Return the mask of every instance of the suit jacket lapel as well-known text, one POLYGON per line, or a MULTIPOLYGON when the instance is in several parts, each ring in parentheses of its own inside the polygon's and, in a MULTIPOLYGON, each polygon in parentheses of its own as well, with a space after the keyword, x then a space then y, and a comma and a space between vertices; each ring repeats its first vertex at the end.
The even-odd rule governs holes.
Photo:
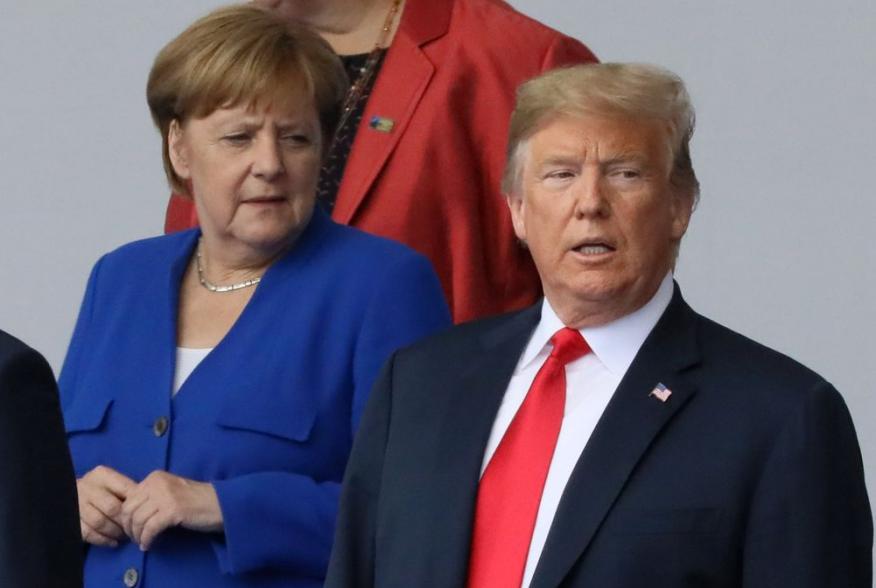
POLYGON ((442 496, 437 496, 435 504, 440 504, 444 514, 438 522, 438 528, 430 528, 430 535, 440 548, 431 553, 428 584, 438 586, 464 586, 466 582, 473 518, 483 456, 496 414, 518 360, 540 318, 541 302, 482 332, 473 354, 473 361, 453 384, 454 390, 448 390, 446 410, 441 422, 449 429, 441 434, 446 443, 441 445, 441 462, 434 467, 443 473, 442 478, 453 481, 451 485, 436 487, 442 496))
POLYGON ((580 457, 564 492, 531 584, 532 588, 552 588, 558 585, 586 550, 630 475, 655 438, 695 392, 680 372, 698 362, 699 354, 696 340, 695 315, 683 300, 677 286, 672 301, 640 350, 611 400, 580 457), (648 395, 659 382, 671 389, 671 397, 664 403, 648 395))
POLYGON ((407 0, 399 29, 388 51, 368 101, 348 159, 332 216, 340 223, 349 224, 358 208, 405 131, 417 106, 432 78, 435 68, 420 48, 423 44, 447 33, 453 3, 446 0, 407 0), (392 120, 394 124, 389 132, 377 130, 370 125, 373 116, 392 120))

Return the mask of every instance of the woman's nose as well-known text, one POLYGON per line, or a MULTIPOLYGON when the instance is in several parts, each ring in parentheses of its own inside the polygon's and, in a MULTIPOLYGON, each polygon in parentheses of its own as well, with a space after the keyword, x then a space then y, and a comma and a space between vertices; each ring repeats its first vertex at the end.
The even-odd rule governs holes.
POLYGON ((281 147, 275 139, 263 138, 257 141, 253 152, 252 173, 258 177, 269 180, 274 178, 284 172, 283 160, 281 154, 281 147))

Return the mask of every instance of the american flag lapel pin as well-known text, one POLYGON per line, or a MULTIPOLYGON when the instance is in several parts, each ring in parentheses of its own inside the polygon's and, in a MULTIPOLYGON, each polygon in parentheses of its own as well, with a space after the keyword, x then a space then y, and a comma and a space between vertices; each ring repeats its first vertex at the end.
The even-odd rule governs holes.
POLYGON ((370 128, 380 132, 389 133, 393 130, 395 123, 392 119, 385 117, 375 115, 370 118, 369 123, 370 128))
POLYGON ((657 398, 660 401, 664 403, 668 401, 672 393, 673 392, 662 383, 658 383, 651 391, 648 396, 657 398))

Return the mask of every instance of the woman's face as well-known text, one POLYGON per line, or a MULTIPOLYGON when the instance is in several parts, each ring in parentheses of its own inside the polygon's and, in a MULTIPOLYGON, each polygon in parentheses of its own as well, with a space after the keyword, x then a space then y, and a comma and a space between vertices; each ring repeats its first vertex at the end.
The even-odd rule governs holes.
POLYGON ((280 109, 240 106, 218 109, 205 117, 172 124, 169 133, 170 158, 176 172, 183 179, 189 181, 204 238, 220 246, 244 247, 254 251, 273 252, 291 243, 306 226, 313 211, 322 150, 319 120, 311 99, 280 109))

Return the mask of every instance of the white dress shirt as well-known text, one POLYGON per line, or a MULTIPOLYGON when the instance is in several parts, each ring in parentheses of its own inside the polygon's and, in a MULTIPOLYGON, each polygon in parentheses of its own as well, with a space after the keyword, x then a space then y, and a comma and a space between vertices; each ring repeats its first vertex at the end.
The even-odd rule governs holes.
MULTIPOLYGON (((542 496, 530 545, 522 584, 524 588, 529 586, 564 489, 579 458, 605 408, 640 348, 670 302, 673 291, 672 273, 664 278, 653 298, 638 310, 609 324, 579 330, 593 352, 566 365, 566 400, 563 420, 542 496)), ((550 338, 564 326, 546 299, 543 303, 540 322, 535 329, 514 371, 492 427, 481 470, 482 474, 514 416, 521 405, 535 377, 551 351, 550 338)))
POLYGON ((214 348, 195 348, 177 347, 174 378, 172 392, 172 396, 175 396, 183 384, 195 369, 212 350, 214 348))

